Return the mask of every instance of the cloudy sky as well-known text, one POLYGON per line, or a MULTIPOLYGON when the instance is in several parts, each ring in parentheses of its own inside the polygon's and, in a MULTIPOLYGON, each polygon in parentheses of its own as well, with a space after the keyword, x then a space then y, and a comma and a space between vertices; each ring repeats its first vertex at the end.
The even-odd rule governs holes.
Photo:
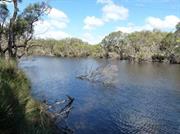
MULTIPOLYGON (((60 39, 68 37, 76 37, 93 44, 100 42, 103 37, 111 32, 120 30, 124 32, 130 33, 134 31, 151 30, 155 28, 164 31, 173 31, 175 26, 180 20, 180 0, 49 0, 49 4, 50 4, 52 8, 50 12, 43 20, 38 22, 35 27, 35 36, 39 38, 49 38, 60 39)), ((37 2, 37 0, 26 0, 21 4, 21 8, 25 7, 29 3, 37 2)))

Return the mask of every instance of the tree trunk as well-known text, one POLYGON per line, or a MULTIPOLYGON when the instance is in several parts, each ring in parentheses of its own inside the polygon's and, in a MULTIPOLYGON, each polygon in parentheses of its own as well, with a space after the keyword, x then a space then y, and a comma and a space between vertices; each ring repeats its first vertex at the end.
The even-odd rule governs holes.
POLYGON ((2 47, 3 43, 2 41, 3 35, 2 37, 3 33, 2 31, 0 34, 0 56, 3 57, 5 56, 5 53, 3 49, 3 45, 2 47))
POLYGON ((2 36, 0 32, 0 56, 3 56, 4 52, 3 54, 2 43, 2 36))
POLYGON ((13 52, 13 45, 16 45, 14 44, 13 43, 14 38, 13 33, 14 35, 13 27, 16 20, 17 16, 18 9, 17 0, 13 0, 14 10, 14 12, 12 18, 11 17, 10 22, 8 34, 8 49, 9 57, 16 57, 16 56, 13 52))

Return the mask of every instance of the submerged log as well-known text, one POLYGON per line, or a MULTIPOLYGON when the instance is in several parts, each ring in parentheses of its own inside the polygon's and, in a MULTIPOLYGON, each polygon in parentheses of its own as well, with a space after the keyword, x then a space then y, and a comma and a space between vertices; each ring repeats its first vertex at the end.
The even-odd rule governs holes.
POLYGON ((57 131, 56 133, 66 134, 70 134, 74 132, 68 127, 68 125, 66 123, 66 119, 68 118, 69 114, 72 109, 72 106, 74 99, 73 97, 67 95, 67 99, 66 100, 54 101, 56 102, 52 104, 48 104, 46 100, 43 101, 43 105, 45 110, 45 112, 48 118, 50 118, 50 120, 55 126, 56 131, 57 131), (60 109, 56 108, 61 105, 65 105, 60 109))
POLYGON ((93 69, 92 68, 85 70, 85 71, 82 75, 76 76, 77 79, 91 81, 89 82, 96 83, 100 83, 106 86, 110 86, 110 87, 114 86, 117 82, 118 69, 117 65, 114 65, 106 64, 104 65, 103 65, 93 69))

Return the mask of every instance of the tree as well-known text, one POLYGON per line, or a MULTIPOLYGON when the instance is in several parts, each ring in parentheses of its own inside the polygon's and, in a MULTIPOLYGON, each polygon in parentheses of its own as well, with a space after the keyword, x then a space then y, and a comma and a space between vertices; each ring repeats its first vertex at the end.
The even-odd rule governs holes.
POLYGON ((172 51, 173 51, 175 47, 179 47, 180 45, 179 38, 180 40, 180 21, 176 26, 176 31, 173 33, 168 33, 166 37, 162 40, 162 45, 160 49, 162 50, 166 50, 168 53, 172 53, 172 51))
POLYGON ((2 39, 3 35, 5 32, 5 25, 7 18, 9 14, 9 10, 7 8, 6 4, 0 4, 0 55, 3 56, 4 54, 4 52, 2 44, 2 39))
POLYGON ((176 26, 176 31, 180 31, 180 21, 176 26))
MULTIPOLYGON (((7 47, 4 51, 4 54, 7 50, 9 55, 7 56, 17 58, 15 57, 20 57, 25 54, 25 50, 29 41, 33 38, 34 28, 35 21, 36 22, 51 8, 47 5, 48 4, 44 2, 32 4, 25 8, 23 12, 19 12, 18 5, 18 4, 23 1, 19 0, 0 0, 0 1, 5 2, 9 2, 13 3, 13 14, 9 21, 6 25, 7 33, 6 32, 7 37, 7 41, 8 43, 7 47), (18 54, 18 50, 21 48, 25 49, 23 51, 23 53, 21 50, 21 55, 18 54)), ((5 29, 4 27, 3 29, 5 29)))
POLYGON ((174 34, 175 34, 176 42, 176 46, 177 44, 180 48, 180 21, 176 26, 176 30, 174 34))
POLYGON ((101 44, 104 48, 106 52, 107 57, 108 56, 108 52, 114 52, 118 53, 121 59, 123 58, 124 48, 124 47, 126 44, 126 42, 127 34, 123 33, 120 31, 116 32, 114 32, 105 37, 102 41, 101 44))

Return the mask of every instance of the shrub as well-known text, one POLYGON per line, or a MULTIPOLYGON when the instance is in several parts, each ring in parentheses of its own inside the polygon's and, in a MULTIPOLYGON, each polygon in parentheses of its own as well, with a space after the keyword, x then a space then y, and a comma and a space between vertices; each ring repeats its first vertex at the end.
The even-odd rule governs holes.
POLYGON ((34 100, 33 99, 30 95, 30 88, 28 79, 25 77, 24 73, 17 68, 16 62, 11 60, 7 61, 3 59, 0 59, 0 133, 7 134, 38 134, 46 134, 51 133, 51 130, 50 123, 47 118, 45 118, 41 104, 34 100))

